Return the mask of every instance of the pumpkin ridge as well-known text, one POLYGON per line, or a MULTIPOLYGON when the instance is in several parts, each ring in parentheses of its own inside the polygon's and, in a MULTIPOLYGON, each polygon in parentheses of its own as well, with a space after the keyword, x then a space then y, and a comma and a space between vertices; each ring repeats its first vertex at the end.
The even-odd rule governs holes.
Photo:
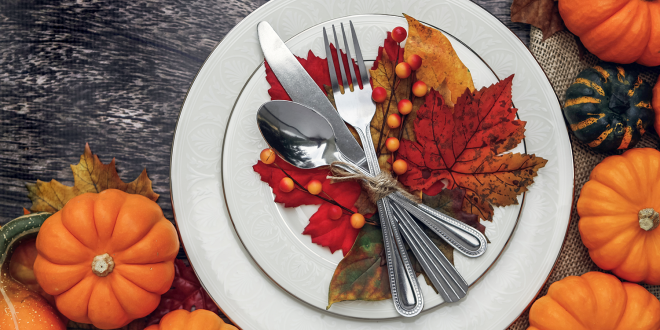
MULTIPOLYGON (((641 209, 638 205, 640 201, 634 196, 629 196, 626 194, 620 193, 619 190, 622 189, 621 187, 613 186, 613 182, 607 181, 607 177, 599 177, 597 178, 592 177, 591 179, 606 187, 610 189, 609 193, 613 193, 619 195, 617 196, 629 203, 625 206, 630 206, 636 214, 641 209)), ((647 192, 648 188, 645 184, 643 184, 638 176, 634 164, 630 162, 627 158, 620 156, 614 156, 612 160, 621 163, 625 163, 628 172, 627 174, 632 174, 634 182, 630 184, 647 192)), ((629 211, 625 211, 621 213, 626 213, 629 211)), ((600 173, 600 171, 597 171, 596 174, 600 173)), ((609 160, 606 164, 610 164, 609 160)), ((593 170, 591 174, 594 174, 593 170)))
POLYGON ((607 18, 601 23, 595 26, 580 37, 583 43, 592 53, 601 53, 616 44, 626 32, 631 30, 630 28, 635 22, 630 12, 637 12, 638 5, 636 0, 626 2, 623 7, 607 18), (604 40, 602 37, 605 31, 609 32, 609 38, 604 40), (613 25, 617 28, 607 28, 613 25), (625 16, 622 21, 621 16, 625 16), (624 15, 624 13, 628 13, 628 15, 624 15))
MULTIPOLYGON (((128 315, 130 319, 132 319, 146 316, 153 311, 150 311, 144 315, 132 315, 132 310, 131 306, 125 306, 119 298, 122 295, 117 295, 115 287, 118 283, 119 278, 130 283, 139 289, 149 294, 161 296, 157 294, 144 289, 140 286, 129 280, 125 277, 118 273, 110 281, 109 286, 118 302, 126 315, 128 315)), ((156 308, 154 305, 154 309, 156 308)), ((160 301, 160 296, 159 299, 160 301)))
POLYGON ((636 228, 630 229, 624 230, 612 240, 606 243, 600 247, 593 249, 589 249, 590 256, 592 253, 599 255, 607 255, 602 253, 603 250, 609 247, 609 245, 619 246, 624 245, 616 250, 619 254, 623 254, 627 255, 614 265, 606 268, 598 266, 606 270, 612 270, 617 269, 626 261, 631 250, 632 246, 631 242, 639 236, 639 232, 636 228), (627 232, 632 232, 632 235, 627 236, 624 234, 630 234, 627 232))
POLYGON ((593 89, 601 96, 605 96, 604 89, 603 91, 602 87, 595 82, 589 80, 585 78, 579 77, 577 77, 574 83, 581 84, 585 85, 593 89))

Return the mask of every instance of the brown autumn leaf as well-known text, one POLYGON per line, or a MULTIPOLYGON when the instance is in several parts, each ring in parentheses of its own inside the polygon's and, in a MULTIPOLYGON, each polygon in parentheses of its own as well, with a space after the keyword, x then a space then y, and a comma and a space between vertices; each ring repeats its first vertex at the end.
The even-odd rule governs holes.
POLYGON ((341 301, 356 300, 377 301, 391 298, 390 289, 381 231, 379 227, 366 224, 360 231, 352 248, 337 266, 329 287, 328 303, 327 310, 333 304, 341 301))
POLYGON ((447 37, 440 31, 434 28, 426 26, 410 16, 404 14, 408 22, 408 37, 406 41, 404 57, 407 58, 415 53, 422 58, 422 65, 416 72, 416 78, 426 83, 428 87, 433 89, 440 93, 446 99, 451 101, 451 103, 445 103, 449 106, 455 102, 465 92, 466 88, 473 92, 474 86, 471 74, 468 68, 465 66, 456 53, 447 37), (447 84, 446 88, 451 92, 450 98, 442 92, 442 88, 443 83, 447 84))
POLYGON ((89 144, 86 144, 84 153, 80 158, 80 162, 76 165, 70 165, 74 176, 74 187, 64 185, 54 179, 49 182, 44 182, 39 180, 35 183, 27 183, 28 195, 34 205, 29 209, 33 212, 55 212, 60 210, 71 198, 88 192, 97 193, 107 189, 117 189, 133 194, 140 194, 154 201, 158 199, 159 195, 152 190, 151 180, 147 176, 146 169, 144 169, 137 179, 132 182, 128 183, 123 182, 116 171, 114 157, 110 164, 103 164, 99 159, 97 155, 92 154, 89 144))
POLYGON ((543 34, 543 40, 545 40, 554 34, 565 29, 564 23, 558 11, 558 4, 556 0, 514 0, 511 6, 511 21, 516 22, 530 24, 542 30, 543 34))

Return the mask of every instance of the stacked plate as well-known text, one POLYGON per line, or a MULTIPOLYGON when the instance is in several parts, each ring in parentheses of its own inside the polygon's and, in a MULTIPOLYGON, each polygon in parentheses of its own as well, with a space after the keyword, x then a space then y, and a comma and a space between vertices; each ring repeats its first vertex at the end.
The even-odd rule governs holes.
POLYGON ((223 310, 239 327, 247 329, 324 329, 328 328, 357 329, 437 329, 440 324, 449 329, 503 329, 513 322, 535 297, 552 269, 567 229, 573 193, 573 168, 570 144, 558 101, 546 77, 523 43, 492 15, 469 1, 424 2, 392 1, 357 1, 285 0, 271 2, 257 10, 236 26, 211 54, 193 82, 181 111, 172 148, 171 175, 172 200, 177 223, 188 257, 205 288, 223 310), (413 319, 399 318, 390 301, 337 303, 326 312, 328 286, 334 270, 342 255, 312 243, 302 232, 317 207, 284 208, 274 202, 271 190, 251 169, 265 145, 256 126, 256 112, 262 103, 270 100, 256 28, 258 21, 267 20, 297 56, 306 57, 310 48, 317 56, 325 57, 321 28, 339 22, 353 21, 366 59, 374 59, 388 31, 397 26, 407 26, 402 11, 444 32, 473 76, 475 87, 482 88, 514 73, 513 99, 521 120, 527 121, 526 139, 513 152, 533 153, 549 160, 526 195, 520 196, 518 205, 495 209, 494 222, 486 222, 486 234, 491 242, 484 256, 472 260, 455 253, 455 265, 471 286, 468 296, 458 303, 447 304, 421 279, 426 310, 413 319), (364 12, 388 13, 375 15, 364 12))

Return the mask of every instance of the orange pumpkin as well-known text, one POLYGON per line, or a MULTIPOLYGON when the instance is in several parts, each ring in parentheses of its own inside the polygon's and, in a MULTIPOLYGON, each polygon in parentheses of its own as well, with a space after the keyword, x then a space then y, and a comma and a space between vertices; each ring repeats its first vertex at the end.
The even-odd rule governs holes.
POLYGON ((186 310, 180 309, 171 312, 165 315, 158 324, 147 327, 145 330, 237 330, 237 328, 224 322, 218 315, 208 310, 200 309, 190 312, 186 310))
POLYGON ((590 0, 586 1, 564 0, 559 0, 559 12, 567 28, 578 37, 587 49, 602 60, 615 63, 626 64, 636 62, 643 65, 650 66, 660 65, 660 1, 656 0, 590 0))
POLYGON ((580 276, 570 276, 552 284, 549 288, 547 295, 537 300, 530 309, 529 319, 530 327, 526 330, 627 330, 631 329, 640 330, 656 330, 660 328, 660 301, 641 286, 633 283, 623 283, 614 276, 598 272, 590 272, 580 276))
POLYGON ((660 75, 653 89, 652 103, 652 107, 654 111, 655 115, 655 120, 654 127, 656 131, 657 134, 660 134, 660 75))
POLYGON ((660 209, 660 151, 648 148, 630 149, 623 154, 608 157, 594 168, 587 183, 583 187, 577 203, 577 210, 580 217, 579 228, 582 240, 594 262, 603 269, 610 270, 619 277, 634 282, 644 282, 655 285, 660 284, 660 229, 655 228, 660 224, 660 209))
POLYGON ((164 217, 161 209, 156 203, 141 195, 128 194, 118 190, 110 189, 97 194, 84 194, 71 199, 63 208, 45 221, 37 238, 38 255, 34 264, 34 272, 39 283, 44 290, 55 297, 57 308, 72 321, 91 324, 104 329, 123 327, 134 319, 146 316, 158 306, 161 295, 169 289, 174 277, 174 259, 179 249, 178 237, 174 226, 164 217))

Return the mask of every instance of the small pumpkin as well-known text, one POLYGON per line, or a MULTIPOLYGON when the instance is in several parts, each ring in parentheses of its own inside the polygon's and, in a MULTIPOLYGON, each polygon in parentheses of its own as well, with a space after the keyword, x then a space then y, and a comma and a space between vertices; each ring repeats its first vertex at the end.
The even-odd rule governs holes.
POLYGON ((608 63, 602 63, 591 68, 586 69, 579 73, 573 84, 568 88, 563 113, 572 131, 578 139, 598 151, 606 151, 633 148, 654 121, 654 113, 651 107, 651 89, 649 85, 643 82, 635 70, 608 63))
POLYGON ((626 330, 630 329, 641 330, 656 330, 660 328, 660 301, 641 286, 633 283, 623 283, 614 276, 598 272, 590 272, 580 276, 570 276, 554 283, 549 287, 547 295, 535 301, 530 309, 529 318, 530 327, 526 330, 626 330))
POLYGON ((636 62, 643 65, 650 66, 660 65, 660 1, 656 0, 590 0, 586 1, 564 0, 559 0, 558 6, 560 14, 567 28, 578 37, 587 49, 602 60, 624 64, 636 62))
POLYGON ((89 193, 74 197, 59 211, 45 221, 37 238, 38 255, 34 264, 34 271, 38 282, 47 293, 54 296, 58 310, 74 322, 89 323, 104 329, 123 327, 134 319, 144 317, 153 311, 159 303, 162 294, 169 290, 174 277, 174 261, 179 249, 178 237, 174 226, 164 217, 161 209, 156 203, 141 195, 129 194, 113 188, 97 194, 89 193))
POLYGON ((635 148, 627 151, 621 155, 615 155, 606 158, 592 170, 589 181, 584 185, 577 203, 577 210, 580 217, 578 225, 582 241, 587 248, 592 259, 600 268, 611 271, 623 279, 634 282, 643 282, 654 285, 660 284, 660 229, 657 228, 660 222, 660 151, 649 148, 635 148))
POLYGON ((0 229, 0 275, 0 319, 0 329, 7 330, 40 330, 44 329, 65 330, 66 326, 59 316, 57 312, 40 294, 29 289, 23 284, 18 282, 10 275, 8 259, 12 254, 12 250, 20 241, 36 235, 41 225, 52 213, 41 212, 22 216, 9 222, 0 229))
POLYGON ((657 134, 660 134, 660 75, 653 89, 652 105, 655 115, 655 122, 654 126, 657 134))
POLYGON ((226 323, 216 314, 210 311, 202 309, 198 309, 192 312, 186 310, 180 309, 167 313, 161 320, 159 324, 151 325, 144 330, 239 330, 232 325, 226 323))

